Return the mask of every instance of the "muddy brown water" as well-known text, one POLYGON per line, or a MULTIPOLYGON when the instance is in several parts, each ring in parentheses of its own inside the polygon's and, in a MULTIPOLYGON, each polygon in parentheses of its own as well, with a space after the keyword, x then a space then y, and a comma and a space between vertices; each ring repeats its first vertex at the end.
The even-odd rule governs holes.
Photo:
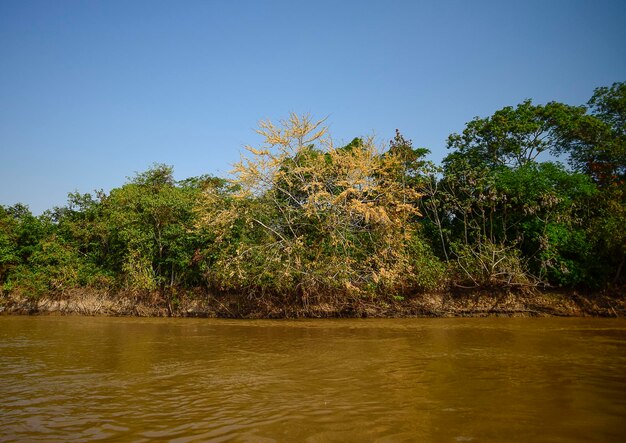
POLYGON ((440 442, 498 441, 593 442, 626 441, 626 321, 618 319, 450 319, 258 321, 65 317, 5 317, 0 317, 0 441, 150 441, 154 440, 189 441, 433 441, 440 442))

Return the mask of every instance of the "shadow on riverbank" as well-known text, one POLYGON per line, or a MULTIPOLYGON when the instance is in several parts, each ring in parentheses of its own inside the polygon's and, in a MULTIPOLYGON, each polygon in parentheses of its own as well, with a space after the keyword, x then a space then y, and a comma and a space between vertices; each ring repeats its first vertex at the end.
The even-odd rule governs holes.
POLYGON ((620 291, 586 294, 573 291, 536 291, 529 293, 521 293, 490 291, 464 291, 415 295, 402 300, 378 298, 310 298, 306 301, 296 301, 278 297, 257 297, 234 294, 214 294, 198 291, 181 294, 154 294, 141 296, 122 292, 114 294, 104 291, 78 289, 59 295, 34 298, 21 295, 7 295, 0 297, 0 313, 36 315, 49 314, 64 315, 166 317, 257 318, 366 318, 435 317, 474 317, 497 316, 532 317, 549 316, 585 316, 626 317, 626 299, 620 291))

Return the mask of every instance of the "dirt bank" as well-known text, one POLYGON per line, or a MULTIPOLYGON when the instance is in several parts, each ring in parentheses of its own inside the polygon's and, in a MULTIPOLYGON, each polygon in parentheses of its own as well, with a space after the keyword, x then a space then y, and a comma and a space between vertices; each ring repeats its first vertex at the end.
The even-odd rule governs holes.
POLYGON ((573 291, 537 291, 530 293, 514 293, 502 291, 468 291, 427 294, 419 294, 402 300, 375 298, 322 298, 297 302, 278 297, 256 297, 233 294, 216 295, 200 291, 174 295, 152 294, 148 296, 139 296, 132 294, 77 289, 61 295, 53 295, 34 298, 21 295, 5 295, 0 298, 0 314, 49 314, 68 315, 209 317, 230 318, 322 318, 355 317, 389 318, 402 317, 473 317, 496 316, 590 316, 621 317, 626 316, 626 297, 620 291, 586 294, 573 291))

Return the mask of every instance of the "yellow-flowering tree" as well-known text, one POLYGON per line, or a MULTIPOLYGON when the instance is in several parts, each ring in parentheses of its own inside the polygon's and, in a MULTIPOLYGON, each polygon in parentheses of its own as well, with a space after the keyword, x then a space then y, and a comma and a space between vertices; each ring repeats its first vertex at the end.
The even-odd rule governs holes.
POLYGON ((235 183, 239 191, 227 198, 209 189, 206 194, 202 222, 217 234, 209 279, 224 289, 257 291, 300 296, 304 302, 317 295, 372 295, 383 291, 398 295, 422 286, 428 286, 435 281, 436 260, 419 238, 414 220, 419 214, 418 205, 421 193, 397 179, 403 167, 402 158, 391 151, 382 156, 371 139, 356 139, 345 147, 334 147, 323 121, 314 121, 310 117, 292 114, 278 125, 263 120, 257 132, 263 136, 265 143, 260 147, 245 147, 250 154, 235 165, 235 183))

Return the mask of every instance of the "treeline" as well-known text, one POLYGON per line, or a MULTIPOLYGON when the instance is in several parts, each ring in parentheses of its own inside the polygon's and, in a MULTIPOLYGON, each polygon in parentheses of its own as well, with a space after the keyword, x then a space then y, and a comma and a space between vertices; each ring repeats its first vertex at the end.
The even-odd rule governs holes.
POLYGON ((453 287, 482 288, 517 288, 556 287, 599 289, 623 285, 626 248, 626 82, 596 89, 586 107, 553 102, 535 106, 530 100, 469 122, 461 134, 452 134, 448 140, 449 153, 439 166, 427 160, 428 149, 416 148, 398 132, 385 149, 379 150, 370 138, 356 138, 346 146, 335 147, 323 123, 296 114, 277 125, 262 121, 258 131, 266 140, 262 147, 247 147, 248 155, 235 165, 233 179, 204 176, 175 181, 171 166, 156 165, 108 193, 70 194, 67 205, 34 217, 23 204, 0 208, 0 293, 34 296, 62 294, 77 287, 143 296, 157 294, 175 301, 179 293, 202 290, 258 297, 280 297, 305 304, 320 297, 405 297, 425 291, 447 290, 453 287))

